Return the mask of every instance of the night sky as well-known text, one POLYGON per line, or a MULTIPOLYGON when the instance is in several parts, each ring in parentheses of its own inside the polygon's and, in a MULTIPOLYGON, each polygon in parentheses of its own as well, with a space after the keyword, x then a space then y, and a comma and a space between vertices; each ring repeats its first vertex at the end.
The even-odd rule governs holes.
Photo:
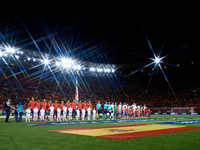
POLYGON ((32 50, 38 51, 33 41, 37 44, 42 52, 51 53, 57 56, 59 52, 52 45, 52 41, 57 42, 61 53, 81 60, 102 63, 121 64, 125 64, 143 62, 149 60, 148 57, 154 57, 146 38, 145 35, 147 36, 156 55, 158 55, 165 40, 165 43, 160 57, 173 53, 168 57, 174 60, 183 57, 188 56, 192 59, 198 59, 200 53, 199 38, 199 19, 200 12, 198 4, 190 1, 186 2, 152 1, 141 1, 136 3, 135 1, 79 1, 41 1, 6 1, 1 5, 0 16, 0 29, 1 37, 13 46, 21 47, 32 50))

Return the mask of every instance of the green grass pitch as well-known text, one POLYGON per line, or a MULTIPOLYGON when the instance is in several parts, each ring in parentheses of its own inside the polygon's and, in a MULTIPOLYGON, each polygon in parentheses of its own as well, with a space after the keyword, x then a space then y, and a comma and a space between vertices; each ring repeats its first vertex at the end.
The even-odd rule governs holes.
MULTIPOLYGON (((50 130, 56 129, 77 128, 89 127, 106 126, 121 125, 136 124, 153 124, 158 122, 132 122, 110 123, 88 124, 66 125, 59 125, 37 126, 25 126, 20 124, 24 123, 24 118, 22 123, 16 123, 14 119, 9 119, 10 124, 5 124, 5 119, 0 119, 0 150, 64 150, 62 149, 69 150, 119 150, 117 149, 124 150, 200 150, 200 130, 195 130, 164 134, 144 137, 135 138, 123 140, 105 139, 107 138, 93 137, 80 135, 68 134, 47 131, 50 130)), ((198 121, 200 117, 199 115, 152 115, 150 119, 169 118, 193 118, 198 121)), ((185 125, 188 126, 195 126, 200 127, 200 124, 185 125)))

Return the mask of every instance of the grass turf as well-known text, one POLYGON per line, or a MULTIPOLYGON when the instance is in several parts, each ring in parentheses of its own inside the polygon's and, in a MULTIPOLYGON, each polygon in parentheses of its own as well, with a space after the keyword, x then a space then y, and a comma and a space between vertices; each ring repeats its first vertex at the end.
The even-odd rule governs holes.
MULTIPOLYGON (((186 150, 200 149, 200 143, 199 145, 200 137, 200 130, 195 130, 180 132, 157 135, 137 138, 122 140, 107 139, 103 138, 86 136, 70 134, 59 133, 47 131, 55 129, 76 128, 90 127, 105 126, 121 125, 136 124, 149 124, 158 123, 153 121, 149 122, 132 122, 110 123, 88 124, 66 125, 60 125, 38 126, 25 126, 20 123, 16 123, 14 119, 10 119, 11 124, 4 124, 5 119, 0 119, 0 150, 9 150, 18 149, 22 150, 26 149, 31 150, 42 150, 49 149, 47 150, 68 149, 77 149, 81 150, 88 149, 98 150, 105 149, 109 150, 126 149, 135 149, 133 150, 142 149, 151 149, 155 150, 159 149, 162 150, 175 149, 186 150)), ((199 120, 200 116, 196 115, 152 115, 150 119, 169 118, 194 118, 195 120, 199 120)), ((200 124, 192 124, 186 126, 196 126, 200 127, 200 124)), ((181 119, 177 121, 182 121, 181 119)))

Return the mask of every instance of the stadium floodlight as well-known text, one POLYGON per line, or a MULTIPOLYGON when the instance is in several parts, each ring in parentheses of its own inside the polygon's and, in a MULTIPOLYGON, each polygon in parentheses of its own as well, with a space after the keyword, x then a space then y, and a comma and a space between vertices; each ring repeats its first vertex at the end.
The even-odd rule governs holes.
POLYGON ((22 54, 23 54, 23 51, 19 52, 22 54))
POLYGON ((95 71, 95 68, 90 68, 90 71, 95 71))
POLYGON ((49 60, 45 59, 44 60, 44 64, 47 65, 49 64, 49 60))
POLYGON ((81 70, 81 66, 79 65, 77 65, 77 69, 80 70, 81 70))
POLYGON ((85 68, 84 66, 83 70, 87 69, 85 68))
POLYGON ((75 65, 72 67, 75 69, 79 68, 75 65))
POLYGON ((99 72, 102 72, 104 70, 100 68, 96 70, 99 72))
POLYGON ((35 57, 34 59, 33 57, 33 61, 36 61, 35 57))
POLYGON ((7 47, 5 48, 8 53, 15 53, 15 49, 11 47, 7 47))
POLYGON ((114 69, 111 70, 113 74, 115 71, 114 69))
POLYGON ((157 58, 156 56, 155 61, 156 64, 160 62, 160 58, 158 56, 157 58))
POLYGON ((28 57, 27 60, 30 61, 31 59, 32 58, 28 57))
POLYGON ((18 59, 19 59, 19 56, 18 55, 14 56, 18 59))
POLYGON ((112 70, 108 69, 104 69, 104 72, 108 72, 108 73, 112 70))
POLYGON ((74 60, 73 60, 69 58, 65 58, 61 59, 61 62, 67 64, 65 63, 74 64, 74 60))
POLYGON ((62 66, 65 68, 71 68, 74 64, 74 60, 73 60, 69 58, 64 58, 62 59, 61 60, 62 66))
POLYGON ((56 62, 56 66, 60 66, 61 63, 60 62, 56 62))

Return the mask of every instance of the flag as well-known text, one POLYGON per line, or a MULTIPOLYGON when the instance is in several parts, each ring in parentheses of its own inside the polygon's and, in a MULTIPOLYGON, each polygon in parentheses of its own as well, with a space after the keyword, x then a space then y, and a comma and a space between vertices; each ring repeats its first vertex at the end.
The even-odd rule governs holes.
POLYGON ((78 93, 78 80, 76 78, 76 85, 75 98, 77 104, 79 100, 78 93))

